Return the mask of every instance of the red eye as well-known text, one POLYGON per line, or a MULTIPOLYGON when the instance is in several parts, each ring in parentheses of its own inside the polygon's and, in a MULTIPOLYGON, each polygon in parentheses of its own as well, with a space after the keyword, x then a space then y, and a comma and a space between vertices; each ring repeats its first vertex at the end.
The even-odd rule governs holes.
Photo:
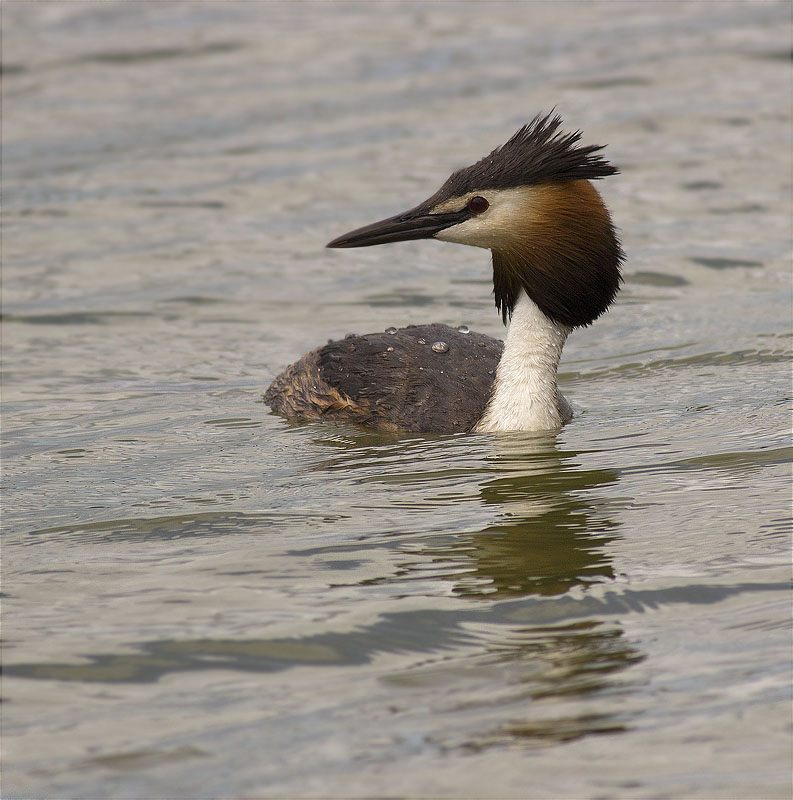
POLYGON ((473 196, 468 202, 467 206, 469 210, 476 214, 480 214, 487 210, 489 206, 488 200, 481 196, 473 196))

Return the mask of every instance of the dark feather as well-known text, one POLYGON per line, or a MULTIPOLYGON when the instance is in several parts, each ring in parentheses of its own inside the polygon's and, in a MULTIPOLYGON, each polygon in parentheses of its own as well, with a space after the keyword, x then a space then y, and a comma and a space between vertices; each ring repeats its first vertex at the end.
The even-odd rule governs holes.
POLYGON ((562 123, 561 118, 552 112, 544 116, 538 115, 529 123, 521 128, 504 144, 476 163, 453 173, 437 193, 422 205, 431 208, 446 199, 488 189, 502 189, 567 180, 586 179, 591 180, 618 174, 618 169, 596 153, 603 149, 602 145, 576 146, 581 138, 581 131, 566 133, 558 130, 562 123))
POLYGON ((394 334, 380 333, 351 337, 332 342, 310 353, 277 377, 265 395, 266 402, 277 412, 301 420, 332 419, 360 424, 377 430, 434 433, 452 433, 472 430, 483 414, 491 393, 496 368, 503 349, 502 342, 482 334, 461 332, 444 325, 434 324, 400 329, 394 334), (449 349, 444 352, 436 352, 431 345, 442 341, 449 349))

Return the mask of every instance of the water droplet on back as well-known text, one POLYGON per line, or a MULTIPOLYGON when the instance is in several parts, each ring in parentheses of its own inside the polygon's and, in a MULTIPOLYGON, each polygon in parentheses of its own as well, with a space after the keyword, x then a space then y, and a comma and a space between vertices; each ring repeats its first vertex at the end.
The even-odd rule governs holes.
POLYGON ((416 341, 421 345, 425 345, 427 344, 427 340, 425 338, 421 337, 416 341))
POLYGON ((393 335, 397 333, 397 328, 392 326, 386 329, 385 332, 387 334, 393 335))
POLYGON ((470 330, 468 326, 464 324, 462 324, 457 327, 457 331, 463 334, 467 334, 471 331, 470 330))
POLYGON ((439 341, 432 344, 431 349, 435 352, 440 353, 444 353, 449 351, 449 345, 445 342, 439 341))

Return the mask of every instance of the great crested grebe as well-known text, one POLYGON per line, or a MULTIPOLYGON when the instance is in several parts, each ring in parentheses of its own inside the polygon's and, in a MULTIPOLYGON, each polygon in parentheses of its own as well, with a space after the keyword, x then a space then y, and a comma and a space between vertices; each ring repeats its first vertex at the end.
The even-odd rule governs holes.
POLYGON ((572 418, 572 407, 557 389, 557 370, 564 342, 573 328, 589 325, 610 306, 619 288, 623 252, 605 205, 590 181, 617 173, 617 169, 597 154, 602 145, 578 146, 582 132, 560 132, 561 118, 549 115, 536 117, 503 145, 472 166, 455 171, 434 195, 411 210, 342 235, 326 245, 332 248, 361 247, 429 237, 491 249, 495 303, 508 327, 505 343, 484 335, 435 323, 346 338, 311 351, 276 377, 263 397, 274 411, 291 419, 353 422, 376 430, 434 433, 555 430, 572 418))

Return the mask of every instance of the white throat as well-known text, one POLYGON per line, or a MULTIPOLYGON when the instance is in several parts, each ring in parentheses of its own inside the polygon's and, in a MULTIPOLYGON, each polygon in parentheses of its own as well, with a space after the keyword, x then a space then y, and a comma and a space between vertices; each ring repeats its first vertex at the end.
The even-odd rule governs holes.
POLYGON ((572 418, 572 409, 557 387, 557 370, 563 347, 571 329, 549 319, 522 290, 515 304, 506 337, 504 350, 497 368, 492 396, 475 430, 479 432, 514 431, 538 431, 555 430, 572 418))

